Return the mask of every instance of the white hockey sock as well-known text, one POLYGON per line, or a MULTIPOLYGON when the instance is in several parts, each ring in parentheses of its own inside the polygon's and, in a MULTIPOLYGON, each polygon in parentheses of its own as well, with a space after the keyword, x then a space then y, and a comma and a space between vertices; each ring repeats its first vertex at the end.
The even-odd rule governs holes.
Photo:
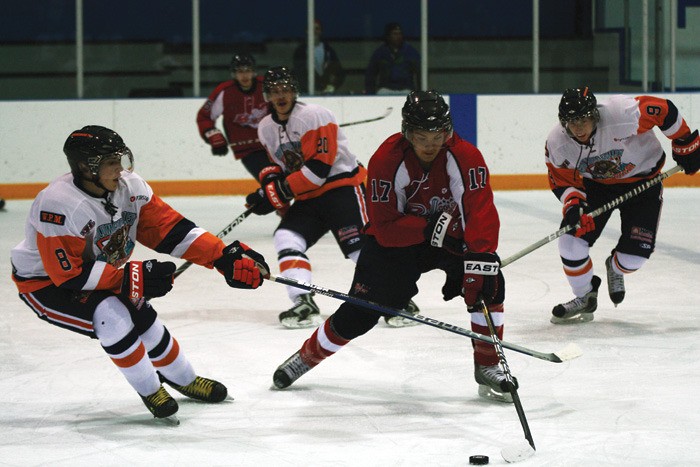
POLYGON ((115 297, 108 297, 97 306, 93 315, 93 326, 96 334, 103 348, 131 385, 140 395, 147 396, 156 392, 161 385, 154 368, 146 353, 145 346, 136 332, 127 308, 115 297))
POLYGON ((148 330, 141 335, 150 359, 155 369, 170 381, 178 385, 184 386, 194 381, 196 375, 192 366, 180 348, 177 340, 173 338, 160 320, 157 317, 154 322, 148 330))

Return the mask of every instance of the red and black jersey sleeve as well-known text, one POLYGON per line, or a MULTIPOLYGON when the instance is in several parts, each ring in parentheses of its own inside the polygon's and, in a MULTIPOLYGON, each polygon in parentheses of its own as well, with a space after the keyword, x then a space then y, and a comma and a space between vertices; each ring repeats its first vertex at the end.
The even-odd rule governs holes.
POLYGON ((206 141, 205 132, 215 127, 216 125, 216 120, 223 114, 223 95, 225 91, 233 86, 233 81, 229 80, 218 85, 212 92, 197 113, 196 120, 199 132, 202 139, 206 141))

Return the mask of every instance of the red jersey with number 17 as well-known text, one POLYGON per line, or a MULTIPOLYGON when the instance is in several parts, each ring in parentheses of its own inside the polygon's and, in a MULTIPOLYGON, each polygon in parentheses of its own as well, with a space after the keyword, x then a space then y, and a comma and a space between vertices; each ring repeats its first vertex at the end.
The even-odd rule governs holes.
POLYGON ((439 152, 428 171, 423 169, 410 143, 399 132, 388 138, 378 149, 369 161, 367 199, 369 222, 366 233, 375 237, 380 245, 387 247, 404 247, 419 244, 426 241, 424 233, 428 217, 434 213, 444 211, 461 220, 462 231, 458 233, 471 252, 495 252, 498 246, 500 223, 489 181, 489 172, 483 157, 477 148, 454 133, 439 152))

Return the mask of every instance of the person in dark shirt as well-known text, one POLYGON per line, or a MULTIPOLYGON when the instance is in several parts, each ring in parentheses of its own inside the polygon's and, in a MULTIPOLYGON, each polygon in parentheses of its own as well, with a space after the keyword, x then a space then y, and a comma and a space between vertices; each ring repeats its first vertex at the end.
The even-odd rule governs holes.
POLYGON ((365 94, 395 94, 404 95, 411 91, 420 89, 419 81, 420 55, 414 47, 405 42, 400 23, 388 23, 385 27, 384 42, 372 55, 365 73, 365 94))

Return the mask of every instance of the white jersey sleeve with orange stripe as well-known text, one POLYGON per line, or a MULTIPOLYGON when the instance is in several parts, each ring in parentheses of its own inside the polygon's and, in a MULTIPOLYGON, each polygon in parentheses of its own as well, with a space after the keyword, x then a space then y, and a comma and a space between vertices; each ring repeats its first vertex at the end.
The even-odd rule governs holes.
POLYGON ((656 125, 670 140, 689 133, 689 128, 673 103, 665 99, 649 96, 632 97, 619 95, 610 97, 606 102, 598 105, 600 120, 588 146, 580 143, 567 134, 566 130, 560 125, 553 128, 547 139, 545 151, 545 162, 548 168, 550 186, 559 197, 568 187, 582 187, 581 177, 591 179, 604 184, 630 183, 656 176, 661 168, 664 154, 661 145, 652 130, 656 125))
POLYGON ((130 258, 137 240, 155 250, 211 267, 211 263, 220 256, 224 245, 219 239, 193 224, 157 197, 147 183, 139 175, 124 172, 118 186, 109 198, 111 212, 106 209, 107 199, 92 196, 75 186, 72 175, 66 174, 53 181, 37 197, 32 205, 25 228, 25 239, 12 250, 13 277, 21 293, 31 292, 51 284, 75 290, 111 290, 118 293, 124 276, 121 268, 130 258))
POLYGON ((258 128, 259 139, 265 147, 272 161, 284 169, 289 185, 296 199, 306 199, 315 197, 330 189, 340 186, 356 186, 363 182, 366 171, 358 165, 357 158, 350 152, 345 134, 339 127, 334 115, 326 108, 313 104, 309 104, 297 101, 287 122, 283 125, 275 121, 271 115, 266 116, 261 122, 258 128))

